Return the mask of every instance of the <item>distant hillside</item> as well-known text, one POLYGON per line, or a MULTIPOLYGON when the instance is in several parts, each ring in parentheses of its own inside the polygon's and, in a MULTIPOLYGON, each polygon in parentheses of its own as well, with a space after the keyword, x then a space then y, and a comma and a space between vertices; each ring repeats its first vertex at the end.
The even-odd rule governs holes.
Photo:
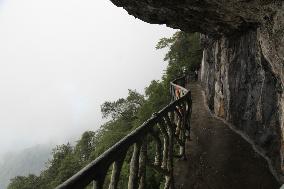
POLYGON ((52 146, 50 145, 39 145, 32 147, 19 152, 6 154, 2 161, 0 163, 0 189, 6 189, 9 183, 11 178, 13 178, 16 176, 25 176, 32 173, 38 175, 46 166, 45 162, 46 163, 51 156, 51 152, 52 146))

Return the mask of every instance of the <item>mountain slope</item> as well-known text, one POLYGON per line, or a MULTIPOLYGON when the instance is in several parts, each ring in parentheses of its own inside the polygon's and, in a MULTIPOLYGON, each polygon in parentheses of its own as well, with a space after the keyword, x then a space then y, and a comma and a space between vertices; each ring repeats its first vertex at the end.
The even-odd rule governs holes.
POLYGON ((51 156, 51 152, 52 146, 50 145, 39 145, 32 147, 19 152, 6 154, 1 164, 0 165, 0 189, 6 189, 11 179, 17 176, 23 176, 31 174, 35 174, 37 175, 46 167, 46 163, 51 156))

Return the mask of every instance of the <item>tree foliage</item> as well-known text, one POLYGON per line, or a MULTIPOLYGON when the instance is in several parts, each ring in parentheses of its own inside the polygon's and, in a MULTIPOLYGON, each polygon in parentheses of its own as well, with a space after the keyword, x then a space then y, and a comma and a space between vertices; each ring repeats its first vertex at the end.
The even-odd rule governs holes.
POLYGON ((111 117, 114 120, 118 120, 116 119, 122 118, 126 120, 131 120, 137 118, 135 117, 139 108, 144 102, 144 96, 133 90, 129 90, 129 92, 127 98, 121 98, 116 101, 112 102, 107 101, 101 106, 101 110, 103 117, 103 118, 107 118, 111 117))
POLYGON ((169 49, 164 59, 164 60, 169 62, 166 72, 166 76, 170 76, 170 79, 175 79, 171 76, 180 76, 199 69, 200 67, 201 60, 202 56, 202 50, 200 46, 199 34, 197 33, 187 33, 180 31, 175 33, 172 37, 168 38, 164 38, 160 39, 160 40, 156 46, 156 49, 160 49, 167 48, 169 49))
POLYGON ((37 189, 41 187, 41 184, 40 177, 38 177, 34 175, 30 174, 32 175, 26 176, 28 177, 18 176, 16 177, 11 180, 11 184, 9 185, 9 189, 37 189))

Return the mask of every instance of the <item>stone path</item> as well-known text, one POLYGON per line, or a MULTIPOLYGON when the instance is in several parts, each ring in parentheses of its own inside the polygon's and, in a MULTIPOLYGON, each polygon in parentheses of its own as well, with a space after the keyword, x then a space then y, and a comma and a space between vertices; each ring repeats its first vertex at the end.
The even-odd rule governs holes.
POLYGON ((193 105, 192 119, 191 121, 192 127, 191 140, 187 145, 187 154, 188 160, 186 161, 179 160, 175 166, 175 177, 177 185, 176 189, 279 189, 280 185, 279 184, 269 171, 267 163, 262 157, 253 150, 250 144, 237 134, 231 130, 228 126, 221 121, 213 117, 205 106, 201 88, 198 84, 193 84, 189 86, 192 91, 193 105))

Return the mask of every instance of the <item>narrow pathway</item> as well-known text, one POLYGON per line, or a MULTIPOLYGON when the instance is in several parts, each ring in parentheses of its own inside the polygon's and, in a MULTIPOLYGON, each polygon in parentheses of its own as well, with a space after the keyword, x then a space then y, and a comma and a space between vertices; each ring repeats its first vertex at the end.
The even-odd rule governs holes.
POLYGON ((193 104, 192 120, 191 121, 192 127, 191 140, 187 145, 187 154, 188 160, 186 161, 179 160, 175 166, 175 174, 177 189, 278 189, 281 187, 270 172, 266 161, 252 149, 251 145, 240 136, 234 132, 225 124, 221 121, 213 117, 205 106, 201 88, 198 84, 191 84, 190 88, 192 92, 193 104))

